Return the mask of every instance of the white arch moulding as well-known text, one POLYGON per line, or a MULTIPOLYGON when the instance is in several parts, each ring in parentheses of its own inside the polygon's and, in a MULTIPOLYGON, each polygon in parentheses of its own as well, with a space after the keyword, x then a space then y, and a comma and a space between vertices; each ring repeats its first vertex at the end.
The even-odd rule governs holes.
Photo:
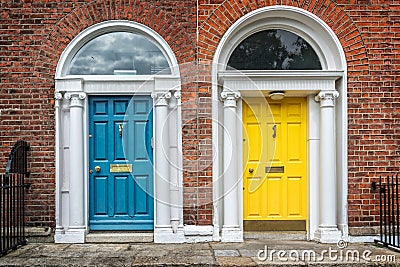
POLYGON ((65 49, 60 58, 57 67, 55 76, 56 122, 56 220, 55 243, 84 243, 89 230, 88 219, 88 175, 89 171, 88 124, 88 95, 149 95, 153 96, 154 144, 154 242, 164 243, 169 242, 185 242, 183 226, 182 201, 182 158, 179 152, 182 150, 181 135, 180 73, 175 55, 165 40, 158 34, 147 26, 135 22, 114 20, 99 23, 88 28, 76 36, 65 49), (89 41, 103 34, 117 31, 125 31, 139 34, 148 38, 158 46, 166 58, 171 68, 171 75, 67 75, 67 69, 74 55, 89 41))
POLYGON ((314 14, 300 8, 280 5, 262 8, 249 13, 236 21, 223 36, 217 48, 213 61, 212 79, 213 115, 213 136, 216 160, 213 165, 214 197, 214 240, 231 241, 239 242, 243 240, 242 153, 242 128, 241 124, 242 104, 239 96, 254 97, 263 97, 272 91, 284 91, 288 97, 307 97, 307 158, 308 208, 307 235, 308 239, 329 243, 348 238, 347 194, 347 71, 345 55, 339 40, 329 26, 314 14), (232 52, 242 40, 256 32, 268 29, 281 29, 293 32, 308 42, 316 52, 322 65, 322 70, 314 71, 290 71, 286 70, 266 71, 227 71, 226 66, 232 52), (236 113, 236 120, 232 121, 232 115, 226 112, 227 103, 236 113), (232 107, 233 97, 225 97, 230 94, 236 94, 237 107, 232 107), (237 153, 228 154, 227 146, 237 147, 237 153), (229 215, 228 209, 235 209, 236 219, 229 215), (226 136, 236 139, 236 144, 230 143, 226 136), (235 181, 228 181, 233 173, 235 181), (226 189, 227 184, 236 186, 226 189), (237 170, 230 170, 236 165, 237 170))

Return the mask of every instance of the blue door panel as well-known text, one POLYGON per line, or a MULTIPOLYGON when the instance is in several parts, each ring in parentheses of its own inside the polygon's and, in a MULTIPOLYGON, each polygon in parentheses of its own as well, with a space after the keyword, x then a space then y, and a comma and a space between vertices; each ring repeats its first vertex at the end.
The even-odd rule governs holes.
POLYGON ((145 195, 146 190, 148 190, 148 177, 146 176, 136 176, 135 179, 137 182, 135 188, 135 199, 136 207, 135 214, 140 215, 144 215, 148 214, 149 209, 148 204, 150 204, 145 201, 140 201, 142 200, 144 195, 145 195))
POLYGON ((115 179, 115 185, 114 190, 115 194, 115 209, 116 207, 115 214, 117 215, 121 215, 128 214, 128 191, 129 193, 128 177, 126 176, 116 176, 115 179))
POLYGON ((101 100, 94 102, 93 109, 93 113, 96 115, 107 115, 108 113, 108 100, 100 101, 101 100))
MULTIPOLYGON (((143 121, 139 121, 134 123, 133 129, 136 141, 137 140, 145 140, 146 136, 145 137, 146 123, 148 123, 143 121)), ((145 142, 141 142, 135 146, 134 147, 133 152, 134 150, 134 159, 137 160, 148 160, 148 158, 146 148, 146 144, 145 142)))
POLYGON ((93 132, 96 137, 95 139, 95 143, 93 148, 94 150, 94 159, 97 160, 105 160, 107 159, 108 149, 107 135, 108 129, 108 123, 106 122, 96 122, 94 125, 94 130, 93 132))
POLYGON ((130 100, 130 99, 128 100, 115 100, 114 103, 114 115, 120 115, 124 116, 127 110, 130 100))
POLYGON ((110 97, 98 96, 89 98, 89 116, 90 120, 89 131, 91 136, 89 140, 90 160, 90 169, 94 171, 89 176, 89 222, 91 230, 150 230, 154 229, 153 172, 151 140, 152 136, 152 99, 147 96, 126 96, 110 97), (132 164, 132 172, 110 172, 110 164, 132 164), (99 166, 101 171, 95 172, 95 166, 99 166))
POLYGON ((94 201, 95 199, 94 206, 94 213, 97 215, 106 215, 108 212, 108 204, 106 200, 108 199, 108 189, 107 184, 108 186, 108 177, 101 177, 97 176, 96 178, 95 176, 94 189, 93 187, 94 193, 94 201))

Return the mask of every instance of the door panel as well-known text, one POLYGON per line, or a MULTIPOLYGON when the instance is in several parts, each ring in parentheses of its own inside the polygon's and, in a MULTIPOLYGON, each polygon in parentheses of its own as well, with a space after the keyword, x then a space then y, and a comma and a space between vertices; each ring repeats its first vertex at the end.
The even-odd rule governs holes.
POLYGON ((250 98, 243 101, 243 139, 244 193, 244 220, 306 220, 306 106, 306 100, 302 98, 289 98, 279 101, 270 101, 258 98, 250 98))
POLYGON ((89 98, 89 130, 91 137, 89 141, 90 159, 89 192, 89 222, 91 230, 152 230, 154 225, 153 204, 153 173, 151 139, 152 135, 152 101, 150 97, 144 96, 126 96, 110 97, 98 96, 89 98), (95 170, 96 166, 100 167, 99 171, 95 170))

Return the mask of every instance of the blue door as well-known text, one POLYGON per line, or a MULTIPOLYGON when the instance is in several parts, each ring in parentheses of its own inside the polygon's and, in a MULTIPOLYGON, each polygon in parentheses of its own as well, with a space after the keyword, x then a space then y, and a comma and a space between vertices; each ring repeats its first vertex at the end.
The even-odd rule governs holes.
POLYGON ((89 98, 89 148, 90 152, 89 197, 89 222, 91 230, 152 230, 154 226, 153 191, 153 171, 151 142, 152 136, 152 99, 147 96, 119 96, 115 97, 95 96, 89 98))

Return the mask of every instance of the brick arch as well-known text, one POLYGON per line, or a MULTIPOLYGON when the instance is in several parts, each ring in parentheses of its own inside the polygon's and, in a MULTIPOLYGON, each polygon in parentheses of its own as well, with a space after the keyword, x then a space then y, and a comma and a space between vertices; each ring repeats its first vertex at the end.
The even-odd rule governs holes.
POLYGON ((240 18, 250 12, 260 8, 275 5, 285 5, 302 8, 314 14, 323 20, 334 32, 338 38, 344 50, 349 71, 362 71, 362 66, 368 64, 367 50, 364 41, 360 32, 350 16, 340 7, 334 1, 328 0, 318 0, 314 1, 300 0, 290 0, 286 1, 278 0, 270 0, 265 2, 257 1, 225 0, 206 18, 199 28, 198 58, 207 62, 212 60, 217 46, 226 31, 240 18))
POLYGON ((114 1, 98 0, 78 7, 65 16, 48 31, 50 31, 44 39, 38 52, 33 70, 36 77, 49 81, 53 80, 58 61, 62 53, 70 42, 81 32, 85 29, 95 24, 109 20, 126 20, 138 22, 152 29, 162 36, 170 46, 176 56, 179 63, 192 61, 194 57, 193 49, 187 49, 187 47, 194 47, 194 44, 185 29, 183 24, 179 22, 171 15, 166 11, 150 3, 130 0, 123 4, 119 1, 114 1))

